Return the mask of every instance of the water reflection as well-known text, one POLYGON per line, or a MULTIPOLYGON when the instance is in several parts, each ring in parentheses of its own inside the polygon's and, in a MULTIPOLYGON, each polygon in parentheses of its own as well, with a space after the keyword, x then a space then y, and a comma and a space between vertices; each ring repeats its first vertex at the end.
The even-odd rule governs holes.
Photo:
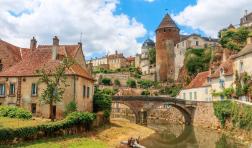
POLYGON ((178 125, 174 124, 158 125, 157 124, 153 125, 149 124, 150 127, 158 131, 157 132, 157 133, 142 141, 141 143, 148 148, 188 148, 186 147, 193 148, 202 148, 236 148, 249 147, 239 143, 233 139, 231 139, 221 134, 214 130, 198 128, 193 128, 192 126, 178 125))

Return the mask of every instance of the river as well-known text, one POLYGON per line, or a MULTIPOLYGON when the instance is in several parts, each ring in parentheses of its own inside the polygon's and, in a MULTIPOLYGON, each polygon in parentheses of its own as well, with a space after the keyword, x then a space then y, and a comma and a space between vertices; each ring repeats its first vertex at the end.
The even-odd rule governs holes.
POLYGON ((176 124, 149 124, 148 127, 155 129, 157 132, 142 141, 140 143, 148 148, 244 148, 250 148, 250 146, 241 143, 232 138, 226 136, 215 130, 195 127, 176 124))

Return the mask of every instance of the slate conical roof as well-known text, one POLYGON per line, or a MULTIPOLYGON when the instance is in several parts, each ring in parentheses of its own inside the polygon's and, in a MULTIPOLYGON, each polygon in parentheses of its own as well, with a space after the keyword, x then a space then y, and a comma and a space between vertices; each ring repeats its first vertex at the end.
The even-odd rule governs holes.
POLYGON ((168 13, 164 16, 164 17, 159 26, 157 29, 164 28, 178 28, 176 24, 173 19, 172 19, 168 13))

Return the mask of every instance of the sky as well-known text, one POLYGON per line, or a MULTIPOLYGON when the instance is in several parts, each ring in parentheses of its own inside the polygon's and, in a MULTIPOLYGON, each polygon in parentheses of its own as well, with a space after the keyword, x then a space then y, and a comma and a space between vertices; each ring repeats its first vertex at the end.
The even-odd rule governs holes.
POLYGON ((127 56, 134 55, 140 52, 141 46, 145 39, 150 38, 155 40, 155 30, 166 13, 170 14, 180 29, 180 34, 186 34, 197 33, 203 36, 212 37, 217 37, 218 31, 230 24, 238 25, 240 19, 244 14, 244 10, 252 11, 252 0, 161 0, 52 0, 0 0, 0 39, 20 47, 29 47, 30 40, 34 35, 39 44, 52 44, 52 39, 56 34, 60 40, 60 44, 75 44, 82 40, 85 57, 88 59, 103 56, 104 54, 113 53, 117 50, 124 53, 127 56))

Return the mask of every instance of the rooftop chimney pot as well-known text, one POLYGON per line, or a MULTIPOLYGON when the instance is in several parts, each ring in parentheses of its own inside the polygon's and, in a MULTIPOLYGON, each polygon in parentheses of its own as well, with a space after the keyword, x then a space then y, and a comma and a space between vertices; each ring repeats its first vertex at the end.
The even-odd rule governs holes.
POLYGON ((30 42, 30 48, 31 50, 35 50, 37 45, 37 42, 34 36, 33 37, 30 42))

